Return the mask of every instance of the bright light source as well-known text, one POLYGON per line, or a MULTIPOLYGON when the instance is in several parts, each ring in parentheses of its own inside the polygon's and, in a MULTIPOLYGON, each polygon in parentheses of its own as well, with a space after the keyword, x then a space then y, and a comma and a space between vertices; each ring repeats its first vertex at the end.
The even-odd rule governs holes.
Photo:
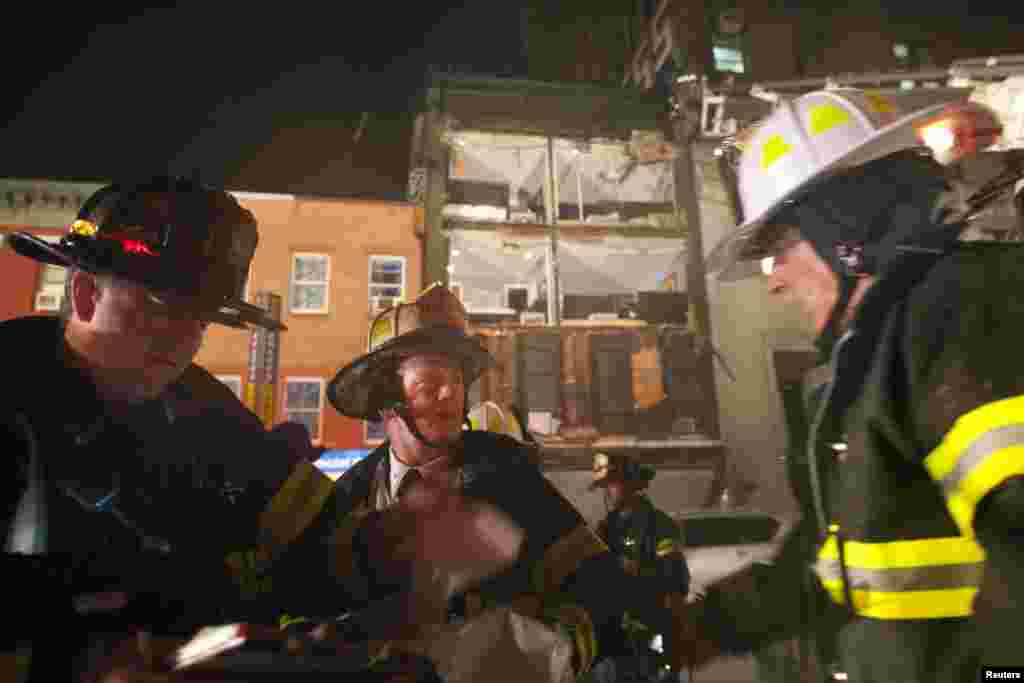
POLYGON ((848 450, 848 445, 843 442, 837 442, 830 445, 832 449, 838 452, 844 452, 848 450))
POLYGON ((893 53, 896 58, 901 59, 906 59, 909 55, 909 49, 907 45, 902 43, 897 43, 893 45, 893 53))
POLYGON ((945 156, 949 152, 956 146, 956 135, 953 122, 949 119, 942 119, 924 127, 918 131, 922 142, 932 150, 937 157, 945 156))
POLYGON ((462 252, 458 249, 454 249, 451 251, 451 255, 456 257, 460 255, 461 253, 462 252))
POLYGON ((447 267, 447 272, 450 274, 454 273, 455 270, 455 266, 451 264, 450 263, 447 267))
POLYGON ((761 270, 764 275, 769 275, 773 272, 775 263, 775 257, 769 256, 761 259, 761 270))
POLYGON ((525 260, 530 260, 534 257, 532 253, 527 251, 523 255, 525 260))

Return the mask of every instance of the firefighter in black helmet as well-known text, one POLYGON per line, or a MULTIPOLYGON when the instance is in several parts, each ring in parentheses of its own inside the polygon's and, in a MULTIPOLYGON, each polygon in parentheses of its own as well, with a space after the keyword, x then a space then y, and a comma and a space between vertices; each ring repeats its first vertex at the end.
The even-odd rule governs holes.
POLYGON ((334 486, 309 461, 315 455, 306 432, 270 431, 221 383, 193 362, 208 324, 282 326, 240 298, 257 241, 256 220, 231 194, 177 178, 163 177, 106 186, 89 198, 57 244, 24 233, 12 233, 7 242, 18 253, 41 262, 68 268, 65 312, 60 316, 29 316, 0 323, 7 390, 0 399, 0 450, 4 455, 0 499, 5 547, 2 562, 8 604, 24 604, 16 619, 8 620, 2 646, 4 662, 28 662, 30 681, 67 680, 92 665, 84 660, 97 633, 139 627, 184 635, 203 625, 238 619, 274 620, 278 604, 300 599, 285 593, 304 584, 277 575, 278 559, 319 514, 334 486))
MULTIPOLYGON (((679 527, 667 514, 654 506, 646 492, 657 471, 626 455, 599 453, 594 454, 591 490, 601 490, 609 513, 597 525, 597 533, 619 559, 626 573, 650 584, 655 592, 663 595, 676 594, 684 596, 689 592, 690 574, 682 549, 682 539, 679 527)), ((631 618, 628 612, 622 622, 614 625, 606 640, 617 644, 616 648, 608 648, 602 659, 595 667, 595 679, 611 681, 631 680, 629 676, 640 676, 645 680, 658 680, 672 668, 664 656, 664 636, 640 621, 631 618)))

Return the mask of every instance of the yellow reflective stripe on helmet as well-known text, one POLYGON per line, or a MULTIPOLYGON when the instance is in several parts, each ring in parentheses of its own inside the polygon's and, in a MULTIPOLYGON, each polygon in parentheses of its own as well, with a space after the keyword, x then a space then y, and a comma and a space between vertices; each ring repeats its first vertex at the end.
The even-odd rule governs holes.
POLYGON ((1024 475, 1024 397, 1016 397, 986 404, 960 417, 938 447, 924 461, 931 476, 941 484, 952 516, 964 534, 973 535, 973 525, 976 506, 986 494, 1011 476, 1024 475))
POLYGON ((296 539, 317 517, 334 488, 334 482, 312 463, 304 462, 296 466, 292 473, 272 499, 260 516, 259 521, 262 545, 272 554, 296 539))
POLYGON ((659 540, 656 546, 656 557, 663 557, 673 553, 678 549, 678 545, 674 538, 665 538, 660 540, 659 540))
POLYGON ((826 103, 810 108, 808 115, 809 118, 808 125, 811 135, 820 135, 838 126, 848 124, 851 120, 851 116, 847 111, 832 103, 826 103))
MULTIPOLYGON (((844 546, 847 575, 850 579, 855 611, 860 615, 885 619, 938 618, 968 615, 982 578, 984 569, 984 551, 973 539, 962 537, 939 538, 873 543, 846 541, 844 546)), ((831 533, 819 552, 816 568, 819 577, 835 602, 845 604, 842 573, 836 537, 831 533)))
POLYGON ((783 139, 780 135, 776 134, 769 137, 762 145, 761 168, 766 170, 773 165, 792 150, 792 146, 783 139))
POLYGON ((560 538, 549 547, 533 569, 535 590, 543 596, 559 590, 565 579, 572 574, 584 560, 607 551, 608 547, 587 524, 582 523, 560 538))

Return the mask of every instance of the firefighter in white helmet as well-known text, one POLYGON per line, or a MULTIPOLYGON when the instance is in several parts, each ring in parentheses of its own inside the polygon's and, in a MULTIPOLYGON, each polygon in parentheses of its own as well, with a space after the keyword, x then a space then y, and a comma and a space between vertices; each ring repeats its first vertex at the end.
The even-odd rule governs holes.
POLYGON ((929 142, 946 162, 992 140, 999 126, 994 114, 979 106, 960 103, 909 113, 884 96, 855 90, 813 92, 783 103, 745 140, 737 171, 743 223, 713 250, 708 269, 729 272, 737 261, 761 259, 769 291, 791 297, 805 310, 834 373, 820 394, 801 460, 790 463, 791 483, 806 515, 772 565, 756 565, 718 582, 696 606, 676 605, 680 643, 698 667, 716 655, 753 651, 771 643, 816 631, 836 632, 841 665, 850 682, 979 680, 981 668, 1024 664, 1014 633, 1024 614, 1024 356, 1019 353, 1024 296, 1024 248, 1018 244, 960 242, 965 214, 951 209, 945 169, 924 147, 929 142))

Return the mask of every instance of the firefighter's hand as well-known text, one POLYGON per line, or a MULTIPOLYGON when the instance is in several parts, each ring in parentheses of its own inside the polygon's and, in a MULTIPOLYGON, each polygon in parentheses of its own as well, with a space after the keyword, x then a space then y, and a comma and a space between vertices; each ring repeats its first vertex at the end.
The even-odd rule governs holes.
POLYGON ((369 568, 387 581, 397 581, 406 585, 412 583, 417 590, 440 590, 448 594, 510 566, 517 558, 524 539, 524 531, 496 507, 420 480, 405 494, 397 505, 369 518, 359 533, 369 568))
POLYGON ((175 680, 166 663, 166 657, 179 642, 175 640, 154 639, 148 632, 139 632, 131 636, 127 635, 114 642, 109 642, 110 647, 98 648, 98 655, 91 657, 85 670, 80 676, 81 683, 169 683, 175 680))
POLYGON ((684 594, 674 593, 666 596, 665 601, 670 617, 670 622, 665 643, 665 653, 674 671, 700 669, 719 654, 718 647, 711 641, 703 637, 698 620, 700 609, 700 602, 687 603, 684 594))

